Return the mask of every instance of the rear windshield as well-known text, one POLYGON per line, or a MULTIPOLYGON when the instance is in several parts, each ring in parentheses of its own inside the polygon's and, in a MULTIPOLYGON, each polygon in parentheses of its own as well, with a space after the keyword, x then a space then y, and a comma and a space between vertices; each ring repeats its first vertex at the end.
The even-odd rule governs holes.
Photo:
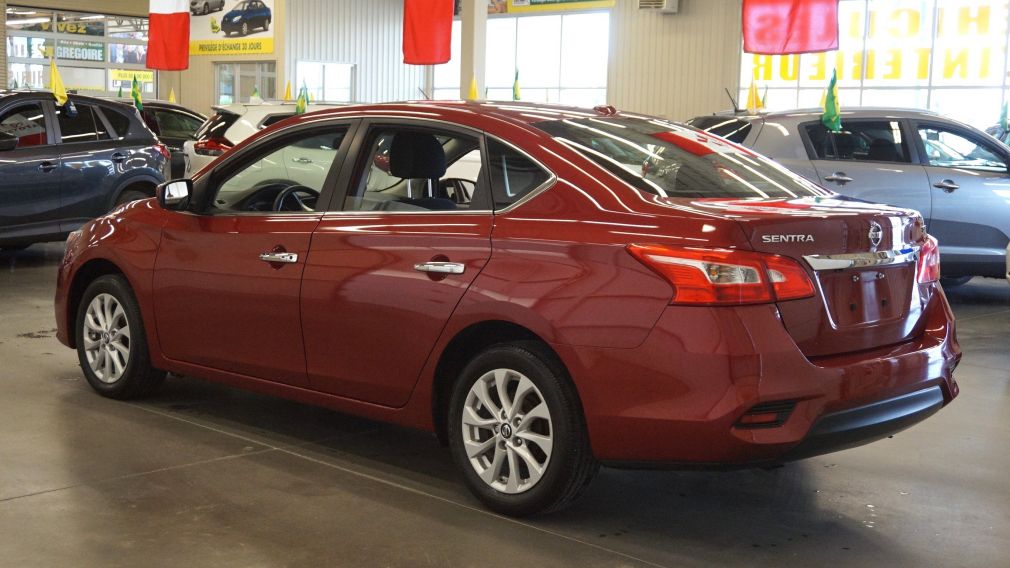
POLYGON ((827 191, 792 173, 770 160, 725 140, 691 128, 656 119, 623 117, 607 118, 578 118, 535 123, 537 127, 578 151, 636 189, 667 197, 700 198, 784 198, 831 195, 827 191))
POLYGON ((722 137, 736 143, 743 143, 752 128, 751 122, 737 118, 713 115, 693 118, 686 123, 691 126, 722 137))
POLYGON ((236 114, 225 112, 223 113, 217 113, 209 119, 194 133, 193 137, 197 140, 205 140, 215 138, 224 138, 225 133, 237 120, 240 117, 236 114))

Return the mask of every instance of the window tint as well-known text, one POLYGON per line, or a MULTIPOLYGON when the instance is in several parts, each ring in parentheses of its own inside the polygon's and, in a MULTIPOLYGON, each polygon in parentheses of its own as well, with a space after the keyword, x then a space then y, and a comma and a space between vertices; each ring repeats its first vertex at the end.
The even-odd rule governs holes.
POLYGON ((688 124, 697 128, 725 138, 735 143, 742 143, 750 132, 752 128, 751 122, 737 118, 723 116, 712 115, 693 118, 687 122, 688 124))
POLYGON ((903 136, 899 121, 843 121, 843 132, 831 133, 820 122, 803 125, 816 155, 816 159, 829 160, 842 160, 873 161, 906 163, 910 162, 907 140, 903 136))
POLYGON ((219 186, 213 204, 214 208, 223 211, 257 211, 302 212, 315 210, 318 196, 323 190, 325 180, 335 160, 347 130, 341 128, 321 132, 310 137, 291 141, 256 158, 231 176, 219 186), (297 190, 285 191, 296 186, 297 190))
POLYGON ((480 145, 477 138, 463 135, 391 128, 372 131, 368 151, 364 154, 355 190, 347 198, 344 210, 393 211, 453 210, 468 209, 491 209, 486 200, 480 145))
POLYGON ((578 118, 540 122, 535 125, 597 164, 633 188, 663 197, 680 198, 782 198, 830 195, 826 191, 792 173, 773 161, 695 129, 652 118, 615 117, 586 119, 578 118))
POLYGON ((999 172, 1007 172, 1007 165, 995 149, 982 141, 978 141, 966 134, 945 128, 920 126, 918 130, 924 146, 927 160, 930 166, 945 167, 952 167, 999 172))
POLYGON ((0 132, 14 136, 18 138, 18 148, 47 145, 47 132, 43 109, 39 103, 30 103, 16 106, 0 115, 0 132))
POLYGON ((154 110, 161 135, 173 138, 186 138, 193 134, 201 125, 202 121, 195 117, 182 113, 164 110, 154 110))
POLYGON ((501 209, 509 206, 537 188, 550 178, 550 174, 526 157, 504 144, 495 140, 488 140, 489 168, 494 204, 496 209, 501 209))
POLYGON ((114 130, 116 137, 121 138, 125 137, 129 131, 131 122, 128 116, 116 110, 105 108, 102 111, 114 130))
POLYGON ((260 128, 266 128, 276 123, 291 117, 295 115, 292 113, 287 114, 277 114, 269 116, 264 119, 260 125, 260 128))
POLYGON ((67 109, 58 107, 56 109, 61 135, 61 143, 67 143, 90 142, 99 140, 100 136, 92 109, 90 105, 79 104, 75 103, 76 115, 71 116, 67 109))

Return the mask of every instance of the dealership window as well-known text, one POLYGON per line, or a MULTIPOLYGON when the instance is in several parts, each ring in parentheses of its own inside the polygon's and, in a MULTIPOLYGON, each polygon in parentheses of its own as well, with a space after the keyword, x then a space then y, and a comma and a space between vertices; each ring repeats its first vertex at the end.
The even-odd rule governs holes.
MULTIPOLYGON (((522 100, 588 106, 606 103, 609 38, 609 11, 554 15, 489 18, 487 26, 485 79, 486 99, 509 100, 513 98, 513 86, 517 72, 522 100)), ((449 64, 435 66, 434 81, 434 99, 458 99, 460 91, 460 22, 456 21, 453 28, 452 55, 449 64)))
POLYGON ((783 56, 742 55, 739 102, 742 106, 752 79, 767 97, 766 106, 773 110, 819 107, 833 69, 837 70, 840 102, 843 109, 861 106, 889 106, 927 108, 983 128, 996 124, 1003 101, 1010 100, 1006 93, 1008 85, 1008 3, 1004 0, 839 0, 839 50, 825 53, 783 56))
POLYGON ((304 85, 308 91, 311 101, 348 102, 355 100, 354 89, 354 78, 355 64, 323 62, 298 61, 296 65, 295 84, 292 95, 296 98, 298 89, 304 85))
POLYGON ((276 98, 276 62, 215 63, 216 87, 215 101, 219 104, 225 105, 235 103, 249 102, 255 89, 259 90, 259 96, 263 99, 271 99, 276 98))
POLYGON ((8 67, 7 87, 12 88, 49 88, 48 58, 54 56, 64 83, 68 89, 95 95, 113 96, 121 88, 128 94, 134 77, 140 82, 144 93, 155 93, 155 72, 146 69, 148 19, 144 18, 55 11, 12 6, 6 8, 7 59, 8 67))

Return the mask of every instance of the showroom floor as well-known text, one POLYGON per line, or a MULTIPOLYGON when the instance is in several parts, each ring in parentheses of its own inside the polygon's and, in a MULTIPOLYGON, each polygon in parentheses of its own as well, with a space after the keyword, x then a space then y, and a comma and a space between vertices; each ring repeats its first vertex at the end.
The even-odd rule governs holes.
POLYGON ((888 441, 771 470, 728 472, 632 472, 605 469, 574 509, 548 517, 518 522, 482 511, 455 475, 448 453, 429 435, 188 379, 172 378, 157 398, 129 404, 100 398, 83 381, 74 353, 55 340, 51 298, 62 245, 39 245, 17 254, 0 253, 0 387, 0 566, 555 566, 834 565, 917 566, 1005 566, 1010 552, 1010 287, 1003 281, 980 279, 950 293, 966 355, 957 374, 962 396, 935 417, 888 441))

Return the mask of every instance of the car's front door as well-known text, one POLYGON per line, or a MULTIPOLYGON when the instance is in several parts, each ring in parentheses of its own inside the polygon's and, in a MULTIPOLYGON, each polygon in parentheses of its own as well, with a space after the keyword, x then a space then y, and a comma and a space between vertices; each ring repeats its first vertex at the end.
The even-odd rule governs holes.
POLYGON ((59 233, 60 215, 60 186, 59 157, 51 122, 47 117, 47 104, 40 101, 18 102, 0 111, 0 132, 18 138, 16 149, 0 153, 0 239, 23 239, 27 242, 38 236, 59 233))
POLYGON ((386 406, 400 406, 407 401, 423 367, 453 310, 490 256, 493 217, 486 171, 480 166, 483 152, 480 133, 437 123, 377 122, 362 128, 354 168, 344 176, 345 198, 334 200, 315 233, 303 280, 302 304, 309 378, 313 389, 386 406))
POLYGON ((918 141, 931 187, 933 208, 928 230, 939 240, 944 270, 951 276, 965 275, 1002 276, 1007 245, 1010 239, 1010 175, 1008 171, 1009 153, 997 143, 965 128, 940 122, 920 121, 916 124, 918 141))
POLYGON ((272 381, 305 386, 307 382, 299 300, 302 275, 313 232, 323 215, 319 205, 327 202, 348 143, 351 122, 291 128, 288 134, 267 138, 222 162, 195 182, 196 212, 173 214, 164 227, 155 268, 154 291, 157 327, 163 353, 170 359, 272 381), (328 174, 313 186, 303 180, 290 180, 283 160, 288 146, 314 139, 330 148, 328 174))
POLYGON ((839 193, 864 200, 917 210, 928 220, 932 207, 929 186, 925 171, 915 158, 907 124, 901 119, 843 119, 842 133, 829 133, 820 121, 800 125, 814 167, 823 186, 839 193))

